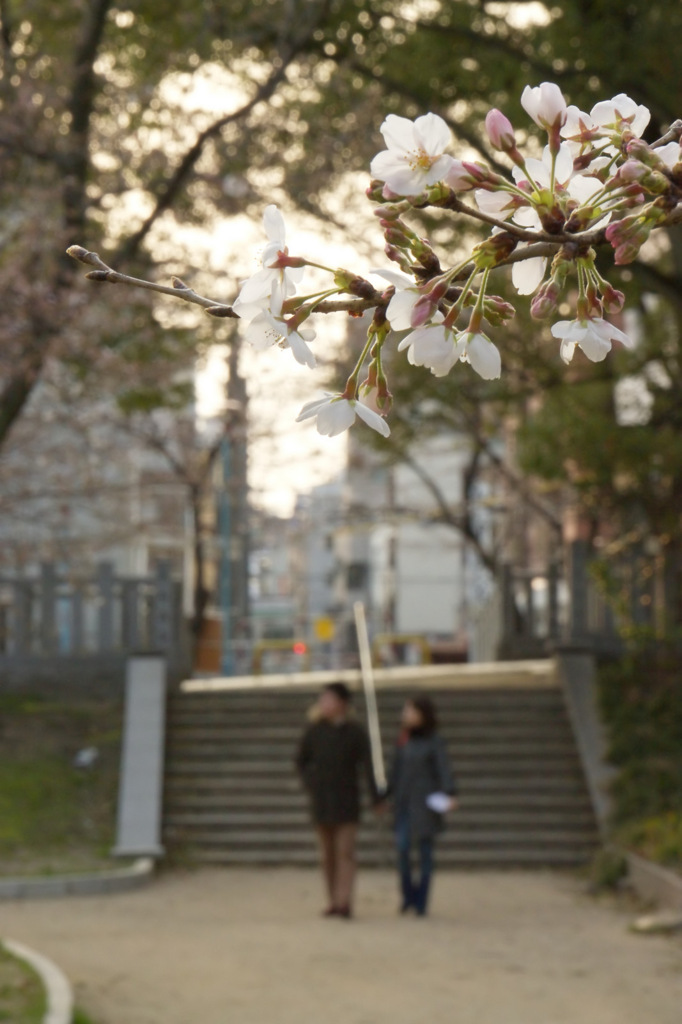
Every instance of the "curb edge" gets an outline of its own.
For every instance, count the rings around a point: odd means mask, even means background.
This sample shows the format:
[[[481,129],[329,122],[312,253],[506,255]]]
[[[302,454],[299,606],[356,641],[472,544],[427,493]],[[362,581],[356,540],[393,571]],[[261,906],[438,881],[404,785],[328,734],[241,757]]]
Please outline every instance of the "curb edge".
[[[154,860],[149,857],[138,858],[129,868],[77,875],[19,877],[0,879],[0,899],[33,899],[86,895],[101,895],[132,890],[142,887],[150,882],[154,873]]]
[[[7,951],[33,968],[40,977],[46,992],[47,1010],[43,1020],[43,1024],[72,1024],[74,1005],[73,992],[70,982],[58,966],[47,957],[20,943],[9,939],[2,939],[0,943]]]

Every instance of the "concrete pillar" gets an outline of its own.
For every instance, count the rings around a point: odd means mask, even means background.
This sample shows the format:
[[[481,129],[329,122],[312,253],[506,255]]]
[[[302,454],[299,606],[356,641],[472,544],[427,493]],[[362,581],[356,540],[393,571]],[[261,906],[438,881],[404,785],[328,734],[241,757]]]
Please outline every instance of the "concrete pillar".
[[[133,656],[127,661],[124,723],[119,790],[117,832],[116,844],[111,853],[115,856],[161,856],[164,852],[161,842],[161,822],[163,787],[166,694],[166,664],[162,654]]]

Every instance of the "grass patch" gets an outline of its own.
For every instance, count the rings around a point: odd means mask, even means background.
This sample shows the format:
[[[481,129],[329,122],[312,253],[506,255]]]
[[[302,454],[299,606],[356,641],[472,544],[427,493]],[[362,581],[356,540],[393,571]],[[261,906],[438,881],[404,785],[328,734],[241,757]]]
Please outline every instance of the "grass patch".
[[[84,1011],[81,1008],[75,1007],[72,1024],[96,1024],[96,1022]]]
[[[620,771],[612,788],[614,839],[650,859],[678,870],[682,869],[682,673],[679,667],[679,647],[661,645],[600,669],[599,683],[601,708],[609,736],[609,758]]]
[[[86,870],[104,864],[114,839],[122,712],[119,704],[105,701],[67,702],[12,695],[0,697],[0,857],[4,875]],[[76,753],[84,747],[96,747],[100,753],[96,761],[90,768],[78,769],[72,764]]]
[[[46,1011],[46,998],[42,983],[38,975],[28,964],[12,955],[0,944],[0,1022],[8,1022],[8,1024],[41,1024]]]

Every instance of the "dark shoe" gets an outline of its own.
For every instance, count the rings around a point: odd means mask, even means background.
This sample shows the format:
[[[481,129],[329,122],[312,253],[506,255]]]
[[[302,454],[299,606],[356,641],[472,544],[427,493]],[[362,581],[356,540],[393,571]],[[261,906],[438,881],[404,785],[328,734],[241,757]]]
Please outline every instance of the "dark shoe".
[[[350,906],[344,906],[346,907],[336,908],[335,912],[336,916],[346,919],[351,919],[353,915]]]
[[[402,903],[399,909],[399,914],[404,915],[408,914],[411,910],[415,909],[414,904],[410,901],[406,901]]]

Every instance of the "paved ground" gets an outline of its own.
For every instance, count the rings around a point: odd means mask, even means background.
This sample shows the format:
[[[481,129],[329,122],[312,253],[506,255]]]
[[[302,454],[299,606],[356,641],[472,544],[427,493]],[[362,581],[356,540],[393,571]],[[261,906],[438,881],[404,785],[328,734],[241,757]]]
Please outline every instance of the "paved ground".
[[[584,896],[578,882],[563,875],[508,873],[441,874],[437,879],[432,918],[422,920],[397,917],[393,876],[367,872],[362,879],[355,922],[321,920],[317,915],[321,902],[317,876],[307,871],[204,871],[168,875],[146,890],[125,895],[52,901],[0,904],[0,934],[33,945],[56,960],[75,983],[78,1001],[102,1024],[418,1024],[640,1024],[680,1024],[682,1001],[682,940],[630,935],[627,929],[630,914]]]

